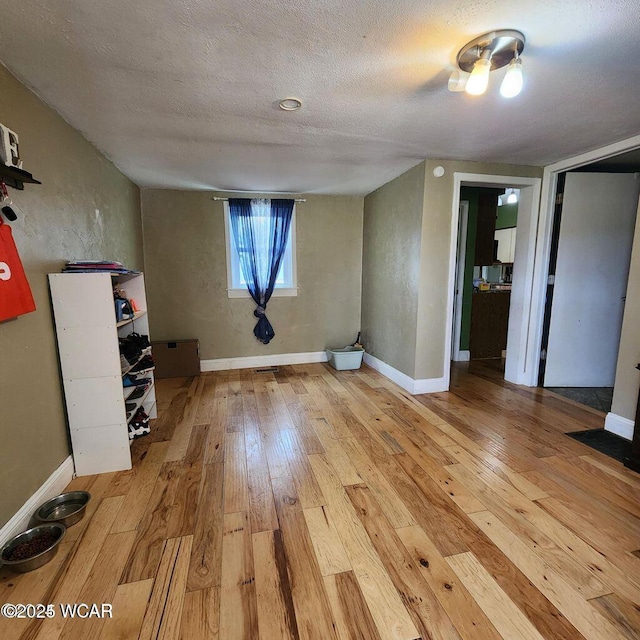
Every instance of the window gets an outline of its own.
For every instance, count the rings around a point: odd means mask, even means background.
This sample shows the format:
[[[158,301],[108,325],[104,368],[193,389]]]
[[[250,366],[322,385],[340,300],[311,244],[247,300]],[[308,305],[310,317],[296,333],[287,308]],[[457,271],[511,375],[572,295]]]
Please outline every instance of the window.
[[[287,244],[276,281],[275,289],[271,297],[290,296],[297,296],[296,251],[295,243],[296,233],[296,211],[294,205]],[[228,298],[250,297],[240,265],[239,257],[233,236],[233,229],[230,223],[229,207],[227,202],[224,202],[225,231],[226,239]],[[256,238],[256,244],[264,246],[266,253],[268,245],[267,232],[269,228],[266,211],[265,216],[258,216],[258,221],[264,220],[264,239],[262,243],[260,237]]]

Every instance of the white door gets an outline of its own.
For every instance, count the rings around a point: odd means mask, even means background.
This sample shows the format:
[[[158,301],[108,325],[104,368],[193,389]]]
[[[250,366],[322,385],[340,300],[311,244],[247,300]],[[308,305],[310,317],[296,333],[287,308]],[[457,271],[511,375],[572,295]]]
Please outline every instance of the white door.
[[[640,187],[640,178],[635,174],[567,173],[563,201],[544,385],[554,387],[612,387],[614,383],[631,252]]]
[[[454,297],[454,307],[452,341],[452,355],[451,359],[454,361],[469,361],[469,356],[468,350],[463,352],[460,347],[461,335],[461,326],[463,302],[464,280],[466,256],[466,247],[468,223],[469,201],[461,201],[459,207],[458,251],[456,261],[456,273]]]

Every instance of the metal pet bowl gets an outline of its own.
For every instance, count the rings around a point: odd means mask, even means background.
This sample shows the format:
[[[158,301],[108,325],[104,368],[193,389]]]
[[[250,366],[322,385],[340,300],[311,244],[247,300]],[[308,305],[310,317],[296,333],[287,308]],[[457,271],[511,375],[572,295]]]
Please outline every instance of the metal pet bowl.
[[[35,518],[40,522],[45,523],[52,523],[56,522],[68,527],[73,525],[82,520],[85,514],[85,509],[91,497],[90,493],[83,491],[75,491],[62,494],[51,499],[39,507],[35,514]]]
[[[24,573],[32,571],[46,564],[54,558],[58,550],[60,543],[64,537],[66,532],[66,527],[58,523],[54,523],[35,526],[13,537],[4,545],[0,551],[0,561],[14,571],[20,573]],[[6,559],[10,552],[20,545],[30,542],[44,533],[51,533],[56,537],[55,541],[46,548],[38,553],[26,558],[17,560],[12,560]]]

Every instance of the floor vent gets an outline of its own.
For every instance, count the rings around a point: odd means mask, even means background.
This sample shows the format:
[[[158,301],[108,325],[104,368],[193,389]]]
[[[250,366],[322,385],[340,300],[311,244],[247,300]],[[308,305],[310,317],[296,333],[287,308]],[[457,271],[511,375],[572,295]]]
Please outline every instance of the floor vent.
[[[280,369],[276,366],[273,366],[269,367],[261,368],[253,370],[256,373],[271,373],[278,372],[279,370]]]

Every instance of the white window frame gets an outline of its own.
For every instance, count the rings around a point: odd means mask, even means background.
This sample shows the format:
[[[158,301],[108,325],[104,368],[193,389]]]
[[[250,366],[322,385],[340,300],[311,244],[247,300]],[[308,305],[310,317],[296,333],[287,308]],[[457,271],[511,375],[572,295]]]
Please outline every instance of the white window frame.
[[[230,221],[229,203],[224,201],[225,236],[227,271],[227,290],[228,298],[250,298],[250,294],[246,286],[240,283],[240,268],[239,257],[233,241],[233,233]],[[297,284],[296,229],[296,208],[294,204],[287,243],[281,266],[283,272],[285,285],[276,285],[273,292],[272,297],[290,297],[297,296],[298,289]]]

